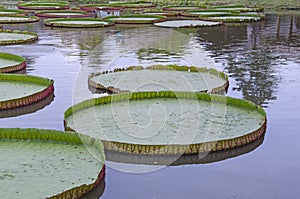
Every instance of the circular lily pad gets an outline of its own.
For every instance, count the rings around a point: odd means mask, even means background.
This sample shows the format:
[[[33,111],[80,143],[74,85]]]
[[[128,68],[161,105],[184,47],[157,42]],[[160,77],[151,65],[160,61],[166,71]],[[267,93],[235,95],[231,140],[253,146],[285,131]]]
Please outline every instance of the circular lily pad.
[[[18,5],[18,9],[27,10],[63,10],[71,8],[69,7],[67,2],[30,2],[28,3],[23,3]]]
[[[167,7],[163,7],[162,10],[169,11],[181,11],[196,10],[203,9],[203,7],[197,6],[165,6]]]
[[[180,14],[176,12],[161,11],[146,11],[148,12],[143,12],[143,14],[148,15],[157,15],[169,17],[175,17]]]
[[[110,5],[120,6],[126,8],[144,8],[155,7],[155,4],[151,2],[143,1],[136,1],[131,2],[123,2],[113,3],[113,1]]]
[[[210,8],[217,10],[226,10],[231,11],[248,12],[260,12],[264,10],[263,7],[255,7],[249,8],[251,7],[245,7],[241,5],[226,5],[228,6],[224,5],[226,6],[213,6]]]
[[[38,35],[36,33],[24,31],[14,30],[7,30],[4,29],[0,30],[0,45],[17,44],[26,43],[34,41],[38,39]]]
[[[50,95],[39,101],[32,104],[15,108],[11,109],[0,110],[0,118],[6,118],[18,116],[28,114],[33,113],[37,111],[42,109],[50,104],[51,104],[54,99],[54,93],[51,93]]]
[[[218,16],[222,15],[220,16],[233,15],[231,14],[235,11],[221,10],[210,10],[206,9],[208,10],[200,10],[184,12],[180,13],[180,15],[190,17],[206,16],[209,15]]]
[[[39,19],[37,17],[33,17],[21,16],[20,15],[16,16],[1,16],[0,14],[0,23],[4,24],[5,22],[5,24],[9,23],[7,24],[16,23],[26,23],[37,22]]]
[[[222,22],[225,23],[231,23],[250,22],[254,22],[259,21],[265,18],[264,17],[263,15],[227,15],[225,16],[207,16],[206,18],[202,18],[205,16],[200,16],[200,18],[209,20]]]
[[[0,7],[0,16],[4,16],[9,15],[7,16],[14,15],[22,14],[25,12],[21,10],[11,9],[1,9]]]
[[[214,151],[225,150],[250,143],[264,135],[266,124],[266,114],[261,107],[249,101],[217,95],[213,95],[201,93],[161,91],[162,92],[147,92],[125,93],[87,100],[72,107],[66,110],[64,123],[67,130],[72,130],[102,139],[105,150],[123,152],[154,155],[163,154],[193,154]]]
[[[64,19],[50,19],[44,20],[44,24],[48,26],[58,27],[75,28],[88,28],[105,27],[109,26],[114,25],[114,22],[91,18],[66,18]]]
[[[6,160],[1,162],[0,167],[0,179],[1,191],[0,195],[1,199],[20,198],[77,198],[92,190],[104,179],[105,172],[103,147],[100,141],[83,135],[79,135],[71,132],[65,132],[50,130],[28,129],[0,129],[0,138],[1,160]],[[89,151],[89,149],[97,150],[97,158],[93,157]]]
[[[61,10],[57,11],[39,11],[35,12],[35,15],[39,17],[50,18],[78,18],[87,17],[91,17],[91,13],[90,13],[83,11],[78,11],[64,10]]]
[[[26,68],[26,62],[24,58],[17,55],[12,54],[8,53],[4,53],[0,52],[0,73],[3,73],[14,72],[22,70]]]
[[[227,76],[223,73],[213,69],[199,68],[191,66],[161,65],[155,65],[147,68],[139,67],[130,67],[125,70],[115,70],[115,72],[110,72],[96,73],[89,76],[88,82],[90,87],[102,91],[106,91],[110,93],[130,92],[143,91],[161,91],[165,90],[180,91],[190,91],[218,93],[226,93],[229,84]]]
[[[124,8],[122,7],[117,5],[109,4],[87,4],[80,6],[80,9],[86,11],[90,11],[88,12],[95,10],[107,10],[116,11],[121,10]]]
[[[221,24],[221,22],[216,22],[200,20],[171,20],[169,21],[154,23],[155,26],[170,28],[194,28],[201,27],[216,26]]]
[[[165,21],[166,19],[167,18],[163,16],[151,15],[125,15],[121,16],[111,16],[105,17],[105,19],[113,21],[116,23],[123,24],[150,24],[158,22]]]
[[[53,85],[54,81],[44,78],[33,76],[24,75],[16,74],[0,74],[0,83],[1,81],[0,88],[1,92],[0,93],[0,110],[11,109],[31,104],[40,101],[44,99],[54,92],[54,88]]]
[[[106,160],[116,162],[130,164],[156,165],[161,165],[174,166],[192,164],[206,164],[221,161],[227,159],[236,157],[251,152],[257,148],[263,143],[264,139],[264,135],[256,140],[248,144],[240,146],[235,148],[219,151],[210,152],[210,153],[197,154],[181,155],[180,157],[171,155],[147,155],[131,153],[122,153],[114,151],[105,151]]]

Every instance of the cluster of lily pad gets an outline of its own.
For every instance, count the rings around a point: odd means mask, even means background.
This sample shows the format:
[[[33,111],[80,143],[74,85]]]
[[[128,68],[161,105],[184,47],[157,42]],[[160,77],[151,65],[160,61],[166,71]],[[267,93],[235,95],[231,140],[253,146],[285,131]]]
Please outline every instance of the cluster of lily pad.
[[[0,128],[0,136],[1,160],[7,160],[0,165],[0,177],[2,184],[2,198],[78,198],[86,194],[99,187],[103,191],[105,171],[105,167],[104,162],[105,158],[103,146],[100,140],[84,135],[72,132],[36,129]],[[0,52],[0,118],[13,117],[34,112],[50,104],[54,98],[54,81],[50,79],[24,74],[11,74],[14,73],[23,73],[26,69],[26,58],[10,53]],[[53,3],[40,3],[19,4],[19,7],[27,11],[2,9],[0,11],[0,23],[13,23],[36,22],[40,18],[26,16],[28,10],[41,10],[46,8],[51,10],[58,9],[64,9],[68,7],[65,3],[51,4]],[[38,39],[37,33],[15,30],[8,30],[2,29],[0,32],[0,45],[9,45],[33,42]],[[99,193],[95,194],[99,197]]]
[[[227,75],[215,69],[173,65],[155,65],[150,67],[136,66],[91,74],[88,80],[89,87],[95,92],[109,92],[107,96],[86,100],[67,109],[64,114],[65,132],[51,130],[29,129],[0,129],[1,159],[5,159],[6,163],[1,165],[1,178],[7,186],[9,197],[17,198],[19,193],[28,198],[77,198],[92,190],[103,181],[105,173],[105,152],[109,160],[150,164],[154,162],[150,158],[177,156],[175,157],[189,158],[201,153],[215,152],[207,162],[216,161],[244,153],[258,146],[262,141],[266,127],[266,114],[263,108],[249,101],[225,96],[229,83]],[[68,2],[35,2],[19,4],[18,8],[26,11],[34,11],[37,17],[54,18],[59,17],[59,19],[46,19],[43,23],[48,26],[67,27],[103,27],[121,23],[152,24],[163,27],[194,27],[218,25],[222,22],[233,22],[237,20],[255,21],[261,19],[262,15],[243,15],[242,12],[257,12],[262,10],[239,7],[210,7],[197,5],[189,6],[167,6],[159,10],[151,9],[157,6],[152,2],[141,1],[135,2],[85,5],[81,6],[82,11],[69,10]],[[19,56],[0,52],[0,118],[3,111],[14,110],[36,104],[44,99],[53,100],[54,94],[53,80],[34,76],[15,74],[3,74],[24,69],[26,65],[25,59]],[[23,31],[0,30],[0,44],[4,45],[35,41],[38,37],[37,34]],[[137,14],[107,17],[103,20],[90,18],[91,11],[96,10],[129,10],[133,12],[145,11],[145,14]],[[21,185],[30,177],[36,180],[34,189],[26,189]],[[7,169],[21,152],[22,158],[14,162],[14,174]],[[169,20],[180,15],[187,18],[183,20]],[[124,154],[130,154],[137,161],[128,160]],[[10,178],[18,175],[23,178],[17,182]],[[170,164],[169,160],[163,159],[161,164]],[[173,165],[190,162],[181,160]],[[15,38],[8,41],[6,34]],[[242,149],[238,152],[232,153],[232,149]],[[14,152],[7,150],[14,145]],[[154,107],[164,107],[163,111]],[[224,152],[221,159],[218,154]],[[151,126],[146,122],[151,121]],[[60,180],[63,176],[67,179]],[[149,116],[149,112],[155,116]]]

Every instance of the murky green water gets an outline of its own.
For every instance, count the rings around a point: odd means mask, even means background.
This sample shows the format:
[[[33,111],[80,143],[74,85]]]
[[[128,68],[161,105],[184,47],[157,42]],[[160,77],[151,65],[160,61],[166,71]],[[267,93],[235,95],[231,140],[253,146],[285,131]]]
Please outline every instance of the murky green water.
[[[189,164],[181,166],[172,166],[168,167],[117,163],[111,161],[107,161],[106,187],[102,198],[206,198],[210,199],[221,198],[282,198],[297,199],[300,192],[298,188],[300,176],[299,170],[300,166],[299,124],[300,96],[298,90],[300,86],[299,76],[300,70],[300,12],[287,15],[275,14],[268,14],[265,21],[248,24],[236,24],[190,30],[183,29],[175,30],[150,26],[120,26],[101,29],[76,30],[45,27],[40,23],[9,26],[3,28],[38,31],[40,40],[36,43],[13,46],[0,46],[1,51],[17,54],[26,58],[28,66],[27,70],[28,74],[43,76],[55,80],[55,100],[48,106],[34,113],[12,118],[0,119],[0,127],[29,127],[63,129],[63,112],[72,104],[97,95],[90,94],[87,84],[87,77],[91,72],[95,72],[133,65],[150,65],[160,63],[185,65],[190,64],[208,67],[214,67],[229,74],[230,85],[228,95],[248,99],[265,107],[268,119],[267,130],[264,142],[254,150],[249,153],[232,158],[208,164]],[[144,59],[138,56],[137,51],[141,49],[163,49],[165,54],[156,54],[150,51],[152,59]],[[115,29],[121,30],[117,35]]]

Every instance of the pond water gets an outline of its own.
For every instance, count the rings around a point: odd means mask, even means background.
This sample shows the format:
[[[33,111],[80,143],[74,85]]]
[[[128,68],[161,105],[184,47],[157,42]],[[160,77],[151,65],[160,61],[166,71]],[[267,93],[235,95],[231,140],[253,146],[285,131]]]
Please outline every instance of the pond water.
[[[164,55],[164,64],[179,64],[183,65],[192,64],[202,67],[214,67],[229,74],[230,87],[227,95],[247,99],[264,106],[267,113],[267,131],[263,143],[254,150],[248,153],[221,161],[205,164],[188,164],[180,166],[159,166],[126,164],[107,161],[106,182],[105,190],[101,198],[156,198],[271,198],[298,198],[299,194],[300,173],[299,138],[300,95],[298,91],[300,84],[300,13],[295,12],[291,14],[267,14],[264,21],[248,24],[228,24],[216,27],[205,27],[197,29],[180,29],[176,30],[150,26],[118,26],[106,28],[82,30],[45,27],[39,22],[31,24],[22,24],[2,27],[9,29],[16,29],[34,31],[39,33],[39,40],[34,43],[15,46],[0,46],[0,51],[17,54],[27,59],[27,74],[42,76],[55,80],[55,100],[49,105],[34,113],[16,117],[0,119],[0,127],[26,127],[47,128],[63,130],[63,113],[70,106],[80,101],[100,95],[90,93],[87,84],[87,78],[90,73],[133,65],[147,65],[158,64],[162,54],[152,54],[153,59],[141,59],[136,52],[140,49],[161,49],[172,54],[176,53],[176,57]],[[121,30],[116,35],[116,29]]]

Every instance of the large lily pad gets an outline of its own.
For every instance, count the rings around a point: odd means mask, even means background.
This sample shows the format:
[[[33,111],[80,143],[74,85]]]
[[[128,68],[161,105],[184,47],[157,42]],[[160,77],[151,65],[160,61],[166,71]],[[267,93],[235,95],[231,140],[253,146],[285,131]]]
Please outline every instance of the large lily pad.
[[[210,9],[207,9],[203,10],[189,11],[180,13],[180,15],[190,17],[194,17],[205,16],[209,15],[209,16],[213,15],[214,16],[220,16],[220,15],[222,16],[231,15],[231,14],[236,12],[237,11],[225,10],[218,10]]]
[[[44,24],[48,26],[58,27],[77,28],[92,28],[101,27],[105,27],[109,26],[114,25],[114,22],[91,18],[67,18],[63,19],[50,19],[44,20]]]
[[[23,14],[24,12],[25,11],[14,9],[5,9],[0,7],[0,16],[12,15]]]
[[[71,8],[69,7],[67,2],[48,2],[44,1],[46,2],[36,2],[22,3],[18,5],[18,8],[24,10],[62,10]]]
[[[27,105],[32,104],[39,101],[44,99],[54,92],[53,81],[48,79],[39,77],[33,76],[14,74],[0,74],[0,83],[1,81],[0,88],[1,92],[0,93],[0,110],[11,109]]]
[[[223,73],[213,69],[201,68],[190,66],[164,65],[155,65],[147,68],[139,67],[130,67],[125,70],[115,70],[115,72],[110,72],[96,73],[89,76],[89,87],[102,91],[107,91],[111,93],[117,93],[129,91],[133,92],[140,91],[161,91],[165,90],[180,91],[196,91],[201,92],[224,93],[226,92],[229,84],[227,76]]]
[[[165,21],[166,19],[166,17],[165,16],[151,15],[140,15],[134,14],[136,15],[131,15],[115,16],[111,16],[105,17],[105,19],[111,20],[115,22],[115,23],[126,24],[150,24],[158,22]]]
[[[155,4],[151,2],[143,1],[133,1],[131,2],[120,2],[114,3],[112,2],[108,5],[122,6],[120,7],[127,8],[144,8],[155,7]]]
[[[86,11],[101,10],[118,11],[122,10],[123,8],[122,6],[111,4],[84,4],[86,5],[82,5],[81,4],[80,9]]]
[[[266,115],[263,109],[254,103],[240,99],[232,98],[219,95],[212,95],[201,93],[161,91],[163,92],[147,92],[125,93],[88,100],[69,108],[65,113],[65,128],[68,130],[74,130],[101,139],[106,150],[120,152],[156,155],[161,154],[193,154],[212,151],[226,150],[244,145],[250,143],[264,135],[266,124]]]
[[[14,30],[7,30],[3,29],[5,30],[0,30],[0,45],[16,44],[27,43],[34,41],[38,39],[38,35],[36,33],[24,31]]]
[[[0,144],[1,156],[0,173],[0,185],[1,187],[0,198],[4,199],[19,198],[77,198],[90,191],[98,185],[104,178],[105,173],[104,164],[104,158],[103,147],[100,141],[86,136],[80,135],[70,132],[65,132],[50,130],[28,129],[0,129]],[[95,150],[92,152],[97,152],[97,156],[92,156],[91,150]]]
[[[204,18],[205,16],[199,16],[203,18],[202,19],[206,19],[209,20],[222,22],[227,23],[234,23],[239,22],[237,23],[244,22],[254,22],[259,21],[265,18],[265,16],[263,15],[253,14],[241,15],[243,14],[238,15],[234,14],[233,15],[217,16],[213,16],[211,15]]]
[[[243,155],[252,151],[259,147],[264,141],[264,135],[256,140],[248,144],[244,145],[234,148],[220,151],[216,151],[208,153],[193,154],[177,156],[171,155],[147,155],[131,153],[125,153],[113,151],[105,151],[105,156],[107,161],[130,164],[156,165],[161,165],[174,166],[192,164],[206,164],[225,160],[226,159],[232,158]]]
[[[14,72],[22,70],[26,68],[26,62],[24,58],[17,55],[12,54],[8,53],[4,53],[0,52],[0,73],[3,73]]]
[[[154,23],[155,26],[170,28],[194,28],[201,27],[216,26],[221,24],[220,22],[216,22],[200,20],[171,20],[169,21]]]
[[[226,5],[222,6],[213,6],[210,8],[217,10],[226,10],[231,11],[248,12],[260,12],[264,10],[263,7],[246,7],[242,5]]]
[[[203,7],[199,6],[168,6],[161,8],[166,11],[181,11],[196,10],[203,9]]]
[[[91,17],[91,13],[89,13],[84,11],[80,11],[64,10],[59,10],[55,11],[39,11],[35,12],[35,15],[39,17],[50,18],[78,18],[87,17]]]
[[[39,19],[36,17],[32,17],[22,16],[18,15],[20,16],[1,16],[0,14],[0,23],[4,24],[9,23],[9,24],[14,23],[26,23],[37,22]]]

